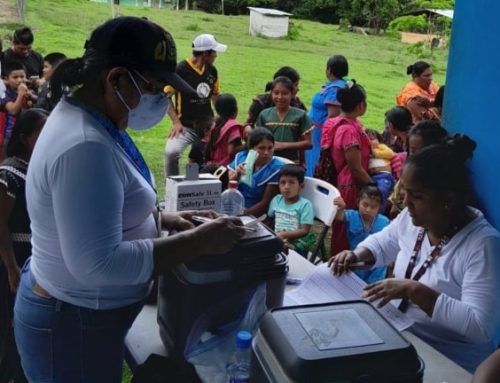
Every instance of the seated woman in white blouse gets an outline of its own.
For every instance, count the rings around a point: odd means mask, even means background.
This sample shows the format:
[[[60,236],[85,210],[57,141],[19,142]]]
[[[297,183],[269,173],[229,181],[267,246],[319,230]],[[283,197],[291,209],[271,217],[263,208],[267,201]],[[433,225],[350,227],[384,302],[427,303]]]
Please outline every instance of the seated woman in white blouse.
[[[481,212],[467,205],[465,200],[469,190],[466,160],[471,157],[476,144],[465,136],[455,136],[446,144],[432,145],[409,157],[403,171],[401,182],[406,191],[406,207],[402,213],[382,231],[367,238],[353,251],[344,251],[336,255],[330,262],[333,273],[338,276],[348,270],[351,263],[362,261],[379,266],[395,261],[395,278],[387,279],[366,287],[364,297],[372,302],[379,300],[378,306],[382,306],[391,301],[415,321],[411,331],[467,370],[473,372],[480,362],[497,348],[500,337],[500,235],[486,220]]]

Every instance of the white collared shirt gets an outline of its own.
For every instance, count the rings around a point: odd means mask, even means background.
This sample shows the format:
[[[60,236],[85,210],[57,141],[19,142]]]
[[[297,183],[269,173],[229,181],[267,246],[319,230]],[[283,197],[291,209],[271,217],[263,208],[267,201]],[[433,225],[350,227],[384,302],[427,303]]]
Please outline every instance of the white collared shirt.
[[[497,348],[500,337],[500,235],[486,220],[481,212],[473,208],[476,218],[457,233],[451,239],[443,248],[439,256],[421,277],[420,282],[441,293],[436,302],[431,319],[415,304],[410,303],[407,313],[416,323],[410,330],[469,371],[473,371],[482,360]],[[395,278],[404,277],[420,228],[413,225],[407,208],[389,225],[380,232],[369,237],[358,246],[369,248],[376,259],[376,267],[395,261]],[[426,235],[412,273],[414,275],[434,248]],[[400,301],[393,301],[397,306]]]

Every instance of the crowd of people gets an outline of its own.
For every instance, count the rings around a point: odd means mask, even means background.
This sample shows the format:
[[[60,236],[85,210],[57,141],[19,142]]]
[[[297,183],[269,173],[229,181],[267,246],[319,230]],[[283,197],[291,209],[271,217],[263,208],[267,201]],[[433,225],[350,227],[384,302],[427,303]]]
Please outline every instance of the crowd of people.
[[[201,34],[193,40],[191,57],[178,63],[173,37],[160,26],[143,18],[119,17],[94,29],[80,58],[70,59],[56,51],[43,57],[32,49],[34,35],[27,26],[13,32],[12,46],[2,53],[0,91],[0,251],[0,331],[8,335],[0,339],[0,382],[47,381],[120,381],[125,336],[147,297],[153,275],[206,253],[224,253],[243,235],[239,220],[202,212],[215,220],[195,228],[190,219],[194,212],[166,213],[157,210],[154,177],[126,129],[142,130],[152,128],[168,115],[173,123],[165,144],[165,176],[179,174],[179,156],[190,145],[189,160],[208,172],[225,165],[229,180],[236,180],[245,200],[245,215],[264,215],[286,246],[306,256],[315,239],[311,230],[314,219],[312,203],[300,195],[307,176],[321,178],[337,187],[341,196],[330,202],[338,208],[332,232],[330,264],[334,277],[348,271],[352,263],[365,262],[369,267],[355,272],[366,281],[365,298],[382,306],[392,301],[415,322],[410,330],[471,372],[497,348],[500,337],[500,307],[495,296],[500,287],[500,235],[474,206],[467,165],[477,145],[468,136],[450,135],[440,123],[445,88],[432,82],[432,66],[420,60],[406,69],[412,77],[386,111],[384,129],[365,129],[360,119],[369,105],[369,91],[349,76],[348,58],[337,53],[326,60],[326,81],[312,99],[309,109],[298,96],[300,74],[288,65],[278,69],[262,94],[250,99],[246,121],[238,122],[239,101],[230,93],[222,93],[215,58],[228,49],[211,34]],[[175,229],[178,234],[160,238],[159,229]]]

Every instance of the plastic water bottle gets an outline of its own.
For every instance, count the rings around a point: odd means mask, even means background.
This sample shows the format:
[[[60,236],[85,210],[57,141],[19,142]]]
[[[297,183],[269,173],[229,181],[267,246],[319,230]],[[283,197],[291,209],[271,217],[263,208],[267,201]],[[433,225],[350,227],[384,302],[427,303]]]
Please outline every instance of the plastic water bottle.
[[[244,198],[237,188],[238,188],[238,182],[233,180],[229,182],[229,188],[221,194],[221,213],[231,216],[238,216],[243,214],[244,210]]]
[[[252,334],[247,331],[239,331],[236,335],[236,350],[230,363],[228,364],[226,369],[229,383],[248,383],[250,376],[250,353]]]

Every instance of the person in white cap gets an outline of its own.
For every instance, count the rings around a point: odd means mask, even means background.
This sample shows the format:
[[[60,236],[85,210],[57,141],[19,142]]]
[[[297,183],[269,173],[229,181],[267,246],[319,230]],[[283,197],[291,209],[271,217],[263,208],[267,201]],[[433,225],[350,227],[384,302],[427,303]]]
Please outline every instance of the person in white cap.
[[[177,66],[176,73],[194,89],[196,90],[196,94],[181,92],[171,87],[167,87],[165,91],[175,96],[175,108],[170,108],[168,112],[173,124],[165,146],[165,172],[167,176],[179,174],[179,159],[181,154],[187,146],[193,143],[198,138],[193,126],[195,121],[213,118],[212,102],[220,93],[220,88],[217,70],[213,64],[217,56],[217,53],[226,51],[228,45],[220,44],[212,34],[201,34],[195,38],[192,44],[192,57],[182,61]]]

